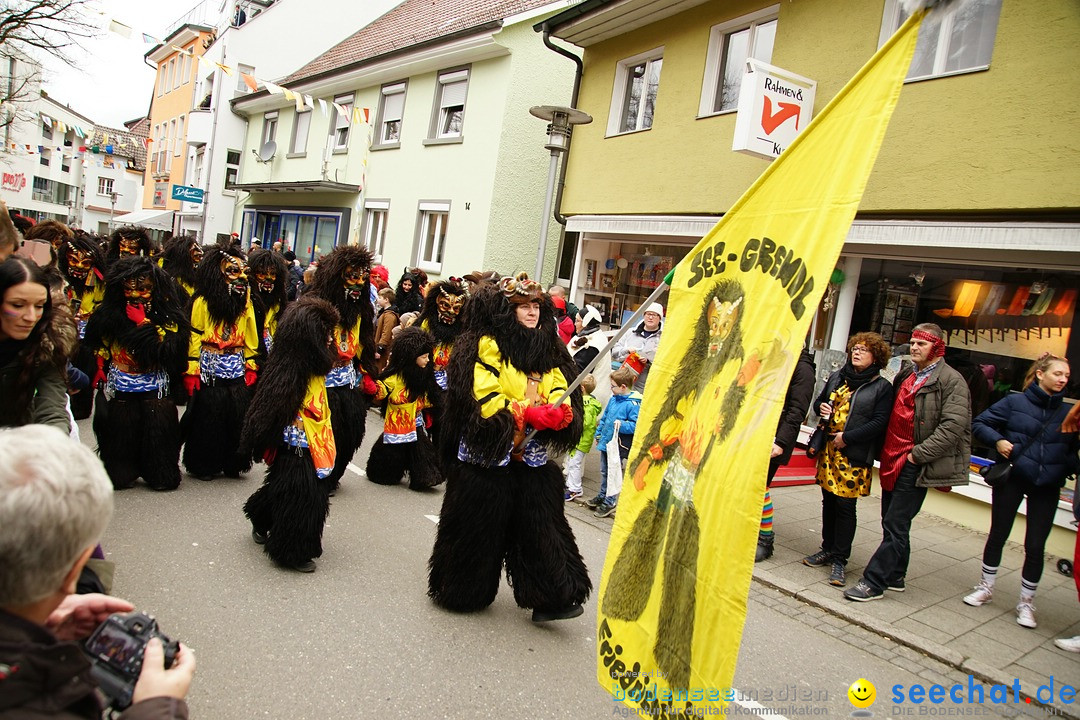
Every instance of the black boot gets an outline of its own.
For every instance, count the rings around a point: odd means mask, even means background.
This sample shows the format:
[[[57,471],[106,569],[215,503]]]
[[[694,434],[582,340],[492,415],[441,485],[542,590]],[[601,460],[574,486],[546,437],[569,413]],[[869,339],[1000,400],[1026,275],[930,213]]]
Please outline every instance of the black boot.
[[[755,558],[755,563],[769,558],[773,555],[774,545],[774,533],[765,534],[760,532],[757,544]]]

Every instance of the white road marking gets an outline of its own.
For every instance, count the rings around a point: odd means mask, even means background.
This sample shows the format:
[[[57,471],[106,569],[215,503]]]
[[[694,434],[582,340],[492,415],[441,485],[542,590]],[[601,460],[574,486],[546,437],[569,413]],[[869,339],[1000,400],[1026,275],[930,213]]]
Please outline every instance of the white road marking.
[[[437,515],[425,515],[425,517],[431,521],[436,524],[438,524],[439,520],[439,516]]]
[[[358,467],[351,462],[347,464],[347,469],[361,477],[366,477],[366,472],[362,469]]]

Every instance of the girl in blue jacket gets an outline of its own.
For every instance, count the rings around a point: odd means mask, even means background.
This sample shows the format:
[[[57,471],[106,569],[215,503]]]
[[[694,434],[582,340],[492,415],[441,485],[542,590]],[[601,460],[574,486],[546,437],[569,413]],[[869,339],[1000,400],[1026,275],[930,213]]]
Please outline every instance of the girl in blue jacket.
[[[1016,609],[1017,624],[1029,628],[1036,628],[1033,600],[1043,569],[1045,544],[1053,523],[1061,488],[1067,476],[1077,470],[1078,433],[1063,433],[1061,427],[1069,408],[1063,401],[1065,388],[1069,379],[1069,365],[1065,359],[1047,353],[1034,362],[1025,379],[1023,392],[1008,395],[976,417],[972,424],[973,435],[985,444],[994,446],[1003,459],[1016,458],[1007,481],[992,489],[991,526],[983,554],[981,582],[963,600],[968,605],[979,606],[992,601],[994,584],[1005,542],[1009,535],[1021,501],[1027,498],[1027,527],[1025,537],[1025,560],[1021,575],[1020,601]]]

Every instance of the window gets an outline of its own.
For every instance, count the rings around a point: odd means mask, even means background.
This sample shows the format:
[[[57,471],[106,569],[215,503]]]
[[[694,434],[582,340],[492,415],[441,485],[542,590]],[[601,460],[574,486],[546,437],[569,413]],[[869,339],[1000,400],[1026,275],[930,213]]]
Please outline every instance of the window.
[[[165,182],[154,182],[153,206],[158,207],[165,207],[169,188],[169,183]]]
[[[435,139],[456,139],[462,137],[462,129],[469,74],[469,68],[452,71],[445,71],[439,74],[436,89],[435,115],[433,119],[433,125],[429,137]]]
[[[400,136],[403,113],[406,85],[405,81],[383,86],[381,90],[381,104],[377,121],[378,135],[374,145],[395,146],[400,145]]]
[[[180,116],[178,120],[177,133],[174,142],[174,155],[179,157],[182,153],[185,139],[184,136],[184,130],[185,116]]]
[[[365,210],[362,235],[364,246],[373,254],[375,261],[380,262],[385,249],[386,230],[388,218],[389,200],[370,200],[365,202]]]
[[[70,156],[65,153],[61,153],[61,172],[70,172],[71,166],[70,164],[71,162]]]
[[[436,273],[440,272],[445,246],[450,206],[449,202],[420,202],[419,207],[420,214],[419,231],[419,238],[416,264],[423,270]]]
[[[52,188],[51,183],[48,179],[35,176],[33,179],[32,192],[32,199],[36,201],[50,201],[52,196]]]
[[[173,85],[175,70],[175,58],[169,60],[167,65],[166,78],[164,92],[168,92],[172,89]]]
[[[176,139],[177,121],[174,119],[169,122],[165,148],[165,172],[171,172],[172,160],[176,143]]]
[[[254,67],[240,63],[237,67],[236,80],[236,92],[246,94],[250,92],[250,89],[242,77],[245,74],[250,75],[254,75]]]
[[[183,73],[182,66],[183,68],[183,55],[178,55],[175,59],[170,61],[170,65],[175,61],[175,74],[173,77],[173,83],[172,88],[175,89],[179,88],[181,84],[181,77]]]
[[[291,155],[304,155],[306,151],[312,113],[309,109],[304,112],[298,112],[294,114],[295,119],[289,153]]]
[[[194,44],[186,49],[186,53],[183,57],[183,72],[182,83],[185,84],[189,82],[191,78],[192,65],[194,61]]]
[[[44,140],[51,140],[53,136],[53,132],[51,124],[42,120],[42,136]]]
[[[39,161],[40,165],[45,166],[49,166],[51,157],[51,149],[42,147],[41,149]]]
[[[620,62],[617,66],[608,130],[609,135],[645,130],[652,127],[662,63],[663,48],[658,48],[647,53]]]
[[[334,97],[334,103],[341,106],[344,111],[344,115],[335,108],[333,119],[330,125],[332,139],[332,146],[334,150],[343,150],[347,149],[350,131],[353,97],[352,95]]]
[[[157,88],[157,96],[160,97],[164,91],[166,71],[166,65],[161,65],[158,67]]]
[[[196,151],[192,165],[189,171],[189,180],[186,184],[196,187],[204,187],[202,177],[205,158],[205,146],[200,148]]]
[[[98,194],[104,196],[110,196],[113,191],[113,178],[99,177],[98,180]]]
[[[269,142],[276,142],[276,132],[279,112],[274,111],[264,114],[264,120],[261,145],[264,145]]]
[[[907,77],[909,81],[988,69],[990,64],[1002,0],[970,0],[969,2],[944,5],[927,14],[922,23],[913,59]],[[908,17],[897,0],[886,0],[880,43],[883,44]]]
[[[226,155],[225,188],[227,189],[232,185],[236,184],[240,165],[241,153],[239,150],[228,150]]]
[[[746,70],[746,59],[751,58],[767,63],[771,62],[775,38],[779,6],[773,6],[716,26],[711,29],[703,89],[699,112],[701,116],[736,110],[742,83]]]

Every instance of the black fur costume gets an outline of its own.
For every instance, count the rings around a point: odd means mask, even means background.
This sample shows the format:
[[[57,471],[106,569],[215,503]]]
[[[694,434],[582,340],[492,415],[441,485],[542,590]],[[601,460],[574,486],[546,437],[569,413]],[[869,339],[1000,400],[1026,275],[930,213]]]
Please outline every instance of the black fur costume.
[[[96,370],[96,356],[82,342],[88,318],[104,296],[105,274],[106,265],[100,245],[95,238],[82,231],[75,231],[74,236],[62,243],[58,252],[58,267],[65,280],[67,296],[79,330],[80,343],[71,361],[75,367],[92,378]],[[90,417],[93,400],[93,387],[71,396],[70,400],[73,417],[78,420]],[[74,257],[77,252],[91,259],[89,271],[74,268]]]
[[[206,480],[221,472],[233,478],[252,468],[250,455],[238,452],[242,423],[251,400],[252,390],[246,383],[244,377],[233,379],[209,378],[201,369],[201,387],[191,397],[181,423],[181,432],[184,445],[182,462],[190,475]],[[235,335],[251,303],[249,295],[231,292],[225,276],[221,270],[221,263],[226,255],[237,258],[243,263],[243,254],[238,250],[216,248],[207,252],[196,273],[196,291],[192,308],[192,334],[202,334],[207,328],[197,327],[194,316],[195,304],[204,299],[210,321],[231,324]],[[197,365],[202,361],[189,350],[188,361]],[[256,335],[252,340],[257,345],[257,329],[253,327],[251,332]],[[257,354],[257,346],[250,357]]]
[[[698,513],[692,500],[693,486],[687,491],[674,488],[678,471],[673,466],[682,461],[681,433],[693,430],[684,426],[675,442],[664,442],[660,428],[672,418],[682,418],[677,405],[686,398],[695,397],[699,403],[707,390],[710,379],[731,376],[744,357],[741,328],[743,288],[736,280],[722,280],[708,293],[696,325],[694,337],[664,397],[663,405],[646,433],[638,454],[629,465],[631,472],[642,479],[650,464],[661,458],[668,461],[656,500],[649,500],[637,519],[611,570],[601,606],[605,614],[624,621],[637,621],[646,608],[662,551],[664,572],[653,655],[671,688],[689,688],[691,670],[688,655],[693,641],[700,528]],[[699,460],[694,462],[694,471],[704,467],[712,450],[727,438],[745,398],[745,389],[735,376],[726,388],[716,388],[724,393],[715,426]],[[721,306],[735,310],[727,330],[713,331],[709,321],[710,306]]]
[[[543,296],[538,327],[529,330],[517,321],[514,308],[495,286],[481,288],[469,303],[449,366],[449,391],[442,417],[443,429],[440,446],[446,469],[447,483],[434,548],[429,563],[429,594],[440,607],[459,612],[476,612],[488,606],[496,596],[504,563],[517,605],[542,611],[559,611],[584,602],[592,587],[564,511],[562,470],[551,460],[536,468],[513,459],[503,467],[492,466],[503,458],[514,443],[515,419],[509,410],[500,410],[486,420],[474,391],[474,373],[479,359],[478,346],[485,335],[494,337],[504,361],[523,373],[543,373],[558,367],[569,384],[576,375],[573,362],[557,335],[550,300]],[[535,439],[554,452],[566,452],[576,444],[582,431],[582,399],[576,390],[569,400],[574,420],[564,429],[539,431]],[[464,443],[479,464],[458,460],[459,443]]]
[[[415,324],[433,335],[434,340],[432,363],[437,384],[431,397],[432,407],[429,413],[433,419],[430,432],[434,442],[438,443],[439,419],[446,394],[443,386],[449,384],[446,371],[453,346],[463,327],[464,308],[468,303],[468,293],[464,284],[458,279],[444,280],[430,287],[424,300],[424,307]],[[450,324],[440,319],[440,304],[455,306],[459,309],[459,313]]]
[[[106,253],[106,262],[110,265],[119,259],[122,255],[129,254],[148,258],[154,256],[156,248],[154,243],[144,227],[130,225],[119,228],[110,236]],[[125,244],[133,244],[136,248],[135,253],[124,253],[121,246],[123,240]]]
[[[192,236],[174,236],[165,242],[161,255],[161,267],[175,280],[183,295],[185,303],[189,303],[194,292],[197,265],[192,256],[192,251],[199,242]]]
[[[260,337],[260,362],[264,359],[271,346],[281,314],[287,305],[286,284],[288,277],[288,269],[284,257],[276,252],[256,248],[248,255],[249,279],[252,289],[251,295],[255,311]],[[273,274],[273,282],[267,289],[258,279],[260,275],[267,276]]]
[[[368,250],[359,246],[339,246],[321,261],[311,283],[304,291],[304,297],[309,295],[326,300],[334,306],[341,318],[338,326],[339,342],[359,322],[358,346],[353,356],[353,348],[340,348],[336,368],[351,364],[356,370],[358,381],[363,382],[365,374],[372,391],[377,373],[375,357],[374,324],[374,309],[370,301],[370,272],[372,257]],[[337,464],[332,474],[323,481],[330,493],[336,490],[354,453],[362,443],[371,394],[358,387],[340,386],[331,388],[328,383],[327,391],[337,452]],[[361,288],[350,296],[345,287],[346,270],[350,267],[362,269],[364,281]]]
[[[107,402],[98,401],[93,425],[102,461],[116,489],[131,487],[139,476],[154,490],[173,490],[179,485],[181,478],[179,467],[180,437],[176,406],[168,391],[168,380],[159,381],[155,390],[125,392],[115,388],[116,372],[165,373],[164,378],[178,377],[185,361],[190,328],[182,310],[178,292],[172,279],[148,258],[130,257],[115,261],[107,275],[105,297],[88,321],[84,342],[87,349],[108,357],[111,367]],[[148,277],[153,284],[150,302],[144,306],[147,323],[137,325],[128,317],[125,281]]]
[[[410,489],[421,490],[436,486],[443,481],[433,443],[422,424],[418,428],[415,423],[416,416],[407,412],[407,408],[394,402],[394,395],[402,391],[395,379],[400,378],[409,402],[428,403],[439,388],[434,379],[434,369],[430,358],[434,344],[432,335],[416,326],[403,329],[394,340],[390,360],[380,379],[382,387],[380,394],[387,392],[385,432],[381,434],[372,447],[367,461],[366,474],[370,481],[384,485],[397,485],[408,471]],[[387,434],[405,435],[410,431],[415,432],[415,440],[407,442],[387,442]],[[416,358],[429,355],[429,363],[423,369],[417,365]]]
[[[301,408],[312,377],[325,375],[333,365],[336,353],[329,341],[339,317],[335,309],[325,301],[305,295],[301,300],[290,305],[281,318],[277,333],[282,351],[271,354],[246,417],[241,442],[244,449],[262,458],[268,450],[273,453],[263,484],[245,503],[244,510],[256,533],[267,537],[263,549],[272,560],[286,567],[296,567],[322,555],[321,536],[329,508],[329,499],[317,476],[309,451],[287,445],[282,438],[284,429],[293,424]]]

